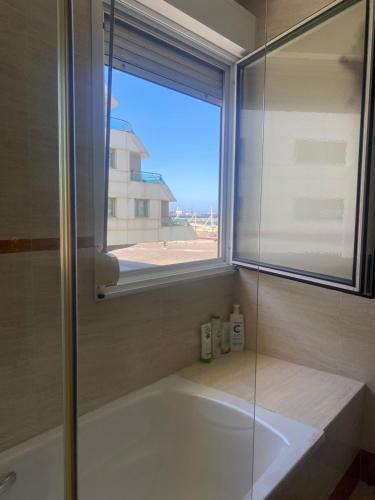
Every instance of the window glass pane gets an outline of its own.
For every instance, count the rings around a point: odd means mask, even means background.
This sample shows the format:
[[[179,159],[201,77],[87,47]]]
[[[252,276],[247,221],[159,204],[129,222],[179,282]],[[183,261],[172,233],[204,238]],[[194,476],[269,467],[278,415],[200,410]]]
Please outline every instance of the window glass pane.
[[[195,98],[119,70],[113,70],[111,137],[111,146],[116,156],[116,171],[109,171],[109,197],[116,197],[116,220],[108,219],[108,246],[119,258],[122,271],[133,270],[149,267],[214,259],[218,257],[221,107]]]
[[[135,216],[138,217],[148,217],[149,215],[149,204],[148,200],[135,200]]]
[[[141,171],[141,155],[137,153],[131,152],[130,153],[130,168],[131,172],[137,172]]]
[[[348,283],[352,280],[356,255],[355,251],[357,210],[357,195],[360,166],[360,140],[366,9],[366,2],[362,0],[326,18],[293,38],[270,47],[266,60],[264,143],[263,160],[259,259],[262,263],[314,275],[322,275]],[[241,228],[237,247],[240,258],[253,259],[252,235],[256,235],[258,226],[251,203],[248,199],[243,213],[239,212]],[[248,158],[243,152],[239,165],[239,175],[242,192],[248,191],[255,201],[260,192],[253,193],[252,181],[259,176],[257,150],[249,149]],[[241,106],[240,142],[247,135],[248,144],[257,143],[255,126],[250,132],[251,124],[244,121],[245,105]],[[249,73],[254,71],[257,65],[253,63],[242,72],[242,96],[247,95]],[[250,92],[256,100],[257,86]]]
[[[257,261],[259,256],[259,237],[261,182],[262,172],[263,142],[264,100],[264,80],[265,58],[261,57],[244,68],[240,74],[240,88],[237,131],[237,168],[235,202],[235,211],[236,215],[235,228],[234,257],[253,261]]]
[[[112,168],[116,168],[115,154],[115,150],[112,148],[110,148],[109,157],[109,167]]]

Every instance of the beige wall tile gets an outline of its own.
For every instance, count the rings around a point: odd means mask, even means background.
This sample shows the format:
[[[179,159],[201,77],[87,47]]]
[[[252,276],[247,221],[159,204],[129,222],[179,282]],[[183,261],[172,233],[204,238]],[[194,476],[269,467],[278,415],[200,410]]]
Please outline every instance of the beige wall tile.
[[[338,321],[339,296],[331,291],[312,286],[308,287],[301,283],[289,280],[282,280],[270,275],[260,274],[258,296],[254,290],[252,295],[255,304],[248,304],[251,297],[244,295],[240,301],[245,310],[252,310],[251,331],[258,331],[257,341],[260,352],[265,352],[270,355],[296,362],[310,364],[311,349],[316,350],[317,354],[314,360],[314,367],[320,369],[331,371],[337,370],[337,349],[342,349],[342,343]],[[256,287],[256,273],[244,270],[236,276],[235,290],[246,290],[250,280],[253,279],[252,288]],[[295,342],[299,347],[297,352],[293,347]],[[257,311],[254,306],[258,300]],[[255,339],[249,343],[254,346]]]
[[[27,107],[28,103],[27,82],[25,78],[25,61],[27,47],[26,30],[27,22],[25,14],[20,12],[8,3],[1,3],[0,8],[0,53],[1,67],[0,90],[0,143],[0,184],[1,188],[0,205],[0,239],[6,239],[16,237],[30,238],[31,225],[28,215],[30,211],[30,173],[27,162],[27,140],[25,141],[27,130]]]
[[[267,39],[269,40],[292,27],[331,3],[332,3],[332,0],[309,0],[308,2],[301,0],[267,0]]]
[[[307,1],[301,0],[236,0],[242,5],[248,9],[256,18],[256,45],[259,46],[264,44],[266,38],[269,40],[282,33],[332,3],[332,0],[311,0]]]
[[[61,422],[61,336],[59,318],[59,300],[52,299],[55,295],[54,289],[59,287],[59,275],[52,273],[50,252],[46,252],[44,260],[41,254],[37,255],[31,253],[0,255],[0,274],[2,278],[3,288],[0,310],[0,391],[2,395],[0,406],[1,423],[0,428],[0,450],[26,439]],[[55,255],[53,267],[58,262]]]

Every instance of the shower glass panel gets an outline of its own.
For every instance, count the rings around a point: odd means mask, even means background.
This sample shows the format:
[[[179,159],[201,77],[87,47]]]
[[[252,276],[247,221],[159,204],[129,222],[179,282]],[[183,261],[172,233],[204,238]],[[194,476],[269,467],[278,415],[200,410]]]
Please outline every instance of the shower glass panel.
[[[252,497],[255,380],[255,336],[254,298],[246,293],[256,290],[256,272],[235,299],[242,307],[246,324],[246,350],[222,355],[208,363],[201,362],[201,325],[210,321],[213,315],[219,315],[224,323],[233,309],[233,273],[190,280],[140,292],[96,299],[94,277],[96,247],[78,250],[79,284],[79,484],[80,500],[121,500],[125,496],[133,500],[148,498],[164,500],[230,500]],[[183,26],[172,52],[167,34],[161,30],[171,23],[162,21],[160,13],[146,9],[147,16],[121,2],[115,2],[115,14],[122,22],[114,23],[114,38],[119,44],[114,54],[113,87],[108,89],[110,3],[104,2],[98,25],[103,26],[103,7],[107,14],[105,32],[101,31],[102,64],[94,68],[94,85],[102,85],[103,101],[111,93],[111,120],[106,120],[113,131],[105,173],[104,147],[91,149],[93,114],[80,112],[79,108],[87,97],[86,72],[83,64],[76,67],[77,131],[77,165],[88,170],[96,159],[92,156],[101,149],[101,174],[95,179],[78,171],[78,231],[93,236],[103,224],[103,217],[108,217],[109,237],[113,238],[117,227],[123,272],[132,265],[137,273],[142,256],[133,250],[140,242],[132,240],[139,224],[159,223],[154,211],[155,202],[160,202],[161,231],[189,232],[192,238],[180,240],[181,248],[190,240],[195,240],[185,261],[195,261],[198,247],[213,247],[210,256],[217,257],[221,243],[215,212],[219,189],[226,188],[230,176],[221,175],[231,154],[221,154],[224,120],[231,120],[233,108],[225,108],[224,101],[230,98],[230,88],[222,86],[223,70],[212,62],[212,52],[197,59],[197,52],[209,42],[187,46],[187,40],[194,40],[196,21],[203,22],[197,9],[195,22]],[[208,222],[198,220],[207,231],[200,231],[192,217],[171,212],[172,196],[181,204],[180,209],[191,209],[190,203],[198,196]],[[77,50],[82,61],[90,58],[84,33],[89,11],[81,7],[76,13]],[[161,53],[146,52],[142,44],[153,38],[153,49],[159,50],[165,43],[163,55],[175,58],[176,73],[154,62]],[[107,174],[109,179],[108,212],[96,210],[94,215],[86,206],[105,207],[105,189],[98,190],[93,204],[93,185],[103,182]],[[98,138],[104,139],[105,103],[99,100],[93,106],[93,113],[102,107],[102,127]],[[233,9],[240,16],[254,19],[239,5]],[[190,174],[183,178],[193,154],[203,154],[191,164]],[[128,220],[125,229],[116,222],[124,212]],[[159,235],[160,252],[168,257],[169,237],[165,249]],[[190,2],[179,2],[182,11],[192,9]],[[158,160],[156,146],[163,146],[163,161]],[[214,194],[212,201],[205,198],[207,185]],[[108,247],[114,248],[117,242],[108,238]],[[129,48],[140,51],[135,59]],[[195,122],[185,125],[194,112]],[[200,136],[188,141],[198,129]],[[93,46],[93,61],[99,61]],[[198,160],[202,162],[200,172],[196,170]],[[124,29],[124,23],[131,24],[132,29]],[[176,88],[170,87],[174,75]],[[155,109],[159,109],[160,117],[155,116]],[[192,29],[187,38],[183,32]]]
[[[59,198],[57,60],[57,1],[19,2],[0,0],[0,116],[0,273],[2,284],[0,315],[0,497],[8,500],[63,500],[62,393],[62,373],[59,236]]]

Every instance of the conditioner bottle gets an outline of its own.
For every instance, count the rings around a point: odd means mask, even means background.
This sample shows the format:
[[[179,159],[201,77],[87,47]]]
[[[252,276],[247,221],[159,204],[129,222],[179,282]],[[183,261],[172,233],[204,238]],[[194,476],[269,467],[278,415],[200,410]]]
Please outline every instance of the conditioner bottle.
[[[240,311],[240,305],[234,305],[234,309],[232,314],[230,316],[230,346],[232,351],[244,351],[244,320],[243,316]]]

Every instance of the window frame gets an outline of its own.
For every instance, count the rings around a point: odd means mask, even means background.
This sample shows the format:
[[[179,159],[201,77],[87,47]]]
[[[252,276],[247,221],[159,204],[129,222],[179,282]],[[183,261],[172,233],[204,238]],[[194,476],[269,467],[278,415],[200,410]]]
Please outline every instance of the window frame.
[[[104,290],[100,283],[96,283],[97,297],[103,298],[141,291],[147,289],[185,281],[234,272],[231,261],[232,253],[233,191],[234,165],[234,127],[236,62],[240,56],[220,47],[209,40],[193,33],[180,25],[145,6],[134,6],[131,0],[122,0],[123,10],[127,23],[130,18],[134,25],[152,33],[153,27],[174,39],[176,46],[188,44],[192,54],[209,64],[219,67],[223,72],[223,105],[221,109],[220,150],[219,160],[218,207],[220,224],[218,238],[218,258],[203,261],[175,264],[152,268],[121,272],[119,283]],[[103,29],[104,11],[103,0],[92,0],[92,51],[93,83],[92,87],[93,111],[94,195],[95,201],[95,247],[98,252],[102,252],[104,244],[104,138],[103,130],[105,121],[103,73],[104,63],[104,33]]]
[[[365,49],[365,63],[363,77],[363,95],[361,122],[360,143],[357,188],[356,229],[353,243],[355,250],[353,269],[353,279],[350,285],[337,278],[301,270],[291,269],[266,263],[239,258],[234,256],[235,246],[236,223],[233,223],[233,252],[232,263],[237,266],[252,269],[264,273],[278,276],[318,286],[337,290],[370,298],[374,298],[374,245],[375,221],[369,222],[369,205],[374,206],[375,202],[374,197],[369,196],[375,185],[375,175],[374,160],[371,145],[374,141],[374,91],[372,87],[374,68],[374,0],[365,0],[366,6]],[[236,70],[238,82],[241,69],[250,63],[264,57],[267,61],[267,52],[282,45],[312,26],[316,25],[360,0],[340,0],[322,9],[302,22],[266,43],[236,63]],[[237,196],[237,189],[236,182],[239,166],[238,146],[235,157],[233,196],[234,203],[233,214],[235,220],[238,208],[236,202]],[[236,107],[236,136],[235,149],[239,142],[239,88],[237,88]]]
[[[135,199],[134,200],[134,214],[135,218],[149,218],[150,216],[150,199],[137,198]],[[143,215],[139,215],[139,202],[143,202],[144,213]]]

